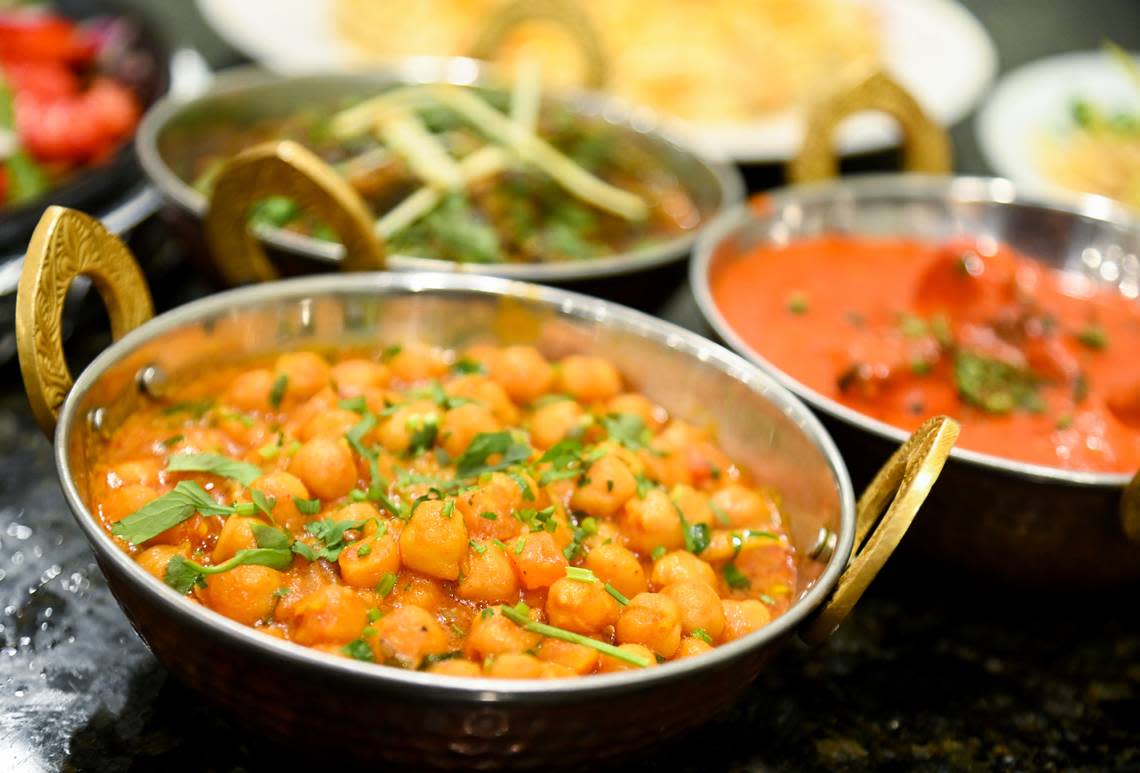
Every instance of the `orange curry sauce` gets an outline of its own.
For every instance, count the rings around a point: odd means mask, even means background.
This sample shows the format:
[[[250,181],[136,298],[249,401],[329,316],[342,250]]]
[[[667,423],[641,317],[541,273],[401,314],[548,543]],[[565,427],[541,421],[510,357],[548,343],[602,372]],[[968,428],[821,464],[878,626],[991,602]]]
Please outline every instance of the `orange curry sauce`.
[[[533,347],[477,347],[457,354],[410,344],[364,359],[295,351],[260,364],[221,367],[180,384],[161,403],[133,412],[98,450],[89,473],[90,508],[142,567],[195,602],[273,636],[338,655],[398,667],[465,676],[561,678],[640,667],[704,652],[761,628],[789,607],[796,587],[794,552],[784,529],[777,492],[759,487],[719,449],[709,431],[671,416],[643,396],[626,390],[618,370],[607,360],[575,354],[552,364]]]
[[[832,235],[761,247],[725,263],[711,278],[713,299],[733,329],[764,358],[816,392],[889,424],[911,430],[932,414],[948,414],[963,423],[960,446],[1016,460],[1075,470],[1133,472],[1140,464],[1140,306],[1113,288],[1095,285],[1080,275],[1052,270],[1005,246],[964,239],[941,244],[905,238],[874,238]]]

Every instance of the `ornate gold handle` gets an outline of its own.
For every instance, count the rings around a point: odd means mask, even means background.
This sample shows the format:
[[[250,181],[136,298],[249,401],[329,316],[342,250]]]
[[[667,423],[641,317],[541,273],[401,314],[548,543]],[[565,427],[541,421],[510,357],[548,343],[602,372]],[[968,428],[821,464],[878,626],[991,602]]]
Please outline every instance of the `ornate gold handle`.
[[[947,133],[929,117],[915,99],[896,81],[880,70],[867,76],[859,78],[852,86],[838,89],[809,108],[805,119],[804,140],[799,153],[787,166],[787,177],[791,182],[800,183],[822,180],[836,176],[839,170],[833,135],[840,122],[851,115],[865,111],[882,111],[893,117],[899,124],[903,133],[904,171],[944,175],[952,170],[952,151]]]
[[[1140,471],[1131,480],[1122,493],[1119,508],[1122,528],[1125,534],[1131,541],[1140,544]]]
[[[59,206],[51,206],[43,214],[31,238],[18,286],[16,306],[16,333],[19,361],[30,405],[40,427],[50,438],[57,422],[59,410],[74,383],[64,356],[61,323],[68,290],[75,277],[86,276],[92,280],[108,310],[113,338],[118,339],[153,316],[152,300],[143,275],[127,247],[96,220],[82,213]]]
[[[853,553],[830,598],[800,631],[800,637],[809,644],[819,643],[828,637],[844,620],[901,540],[941,472],[959,434],[960,425],[949,417],[939,416],[925,421],[883,466],[858,501],[856,509],[856,530]]]
[[[470,56],[485,60],[492,60],[509,33],[518,25],[531,21],[546,20],[558,23],[566,30],[578,46],[586,64],[586,85],[593,89],[601,89],[608,79],[609,64],[595,27],[585,12],[573,0],[512,0],[501,5],[490,17],[470,49]]]
[[[205,236],[216,266],[224,279],[231,284],[266,281],[279,278],[279,273],[269,260],[260,241],[248,226],[249,213],[254,204],[271,196],[280,195],[293,199],[302,210],[319,218],[337,233],[346,251],[339,268],[345,271],[371,271],[384,269],[385,255],[383,246],[374,230],[372,213],[358,194],[337,172],[306,148],[292,141],[264,143],[248,149],[227,162],[217,177],[204,221]]]

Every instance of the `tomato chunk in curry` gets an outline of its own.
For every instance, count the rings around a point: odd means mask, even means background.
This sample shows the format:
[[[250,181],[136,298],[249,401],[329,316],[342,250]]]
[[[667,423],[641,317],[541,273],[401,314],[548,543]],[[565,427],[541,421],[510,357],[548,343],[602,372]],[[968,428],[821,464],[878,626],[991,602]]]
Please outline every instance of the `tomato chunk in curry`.
[[[91,510],[146,570],[200,605],[273,636],[331,653],[392,666],[454,675],[523,678],[567,677],[645,667],[702,653],[761,628],[790,606],[796,582],[794,552],[783,526],[778,493],[758,486],[718,448],[709,431],[673,417],[642,395],[628,391],[612,362],[577,354],[552,363],[531,346],[475,347],[458,354],[420,345],[389,348],[376,357],[328,357],[307,350],[287,353],[256,367],[222,367],[179,384],[159,403],[134,413],[103,442],[90,473]]]
[[[993,241],[968,239],[937,243],[908,238],[829,235],[758,248],[727,261],[712,277],[712,295],[729,324],[760,355],[817,393],[892,425],[911,430],[931,415],[948,414],[962,423],[960,446],[1007,458],[1060,468],[1106,472],[1131,472],[1140,467],[1140,374],[1135,357],[1140,350],[1140,304],[1124,293],[1075,272],[1060,272]]]

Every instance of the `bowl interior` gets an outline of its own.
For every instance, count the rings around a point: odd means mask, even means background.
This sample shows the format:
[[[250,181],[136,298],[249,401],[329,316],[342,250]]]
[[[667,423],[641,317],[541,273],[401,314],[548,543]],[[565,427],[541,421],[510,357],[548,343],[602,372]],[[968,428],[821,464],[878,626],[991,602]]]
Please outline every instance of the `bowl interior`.
[[[139,146],[144,168],[166,194],[182,208],[198,217],[206,211],[206,197],[192,187],[183,149],[210,128],[290,115],[298,110],[327,106],[329,112],[400,85],[420,83],[448,83],[481,87],[500,92],[487,65],[464,59],[416,58],[393,68],[364,73],[283,77],[245,68],[220,75],[208,93],[186,103],[164,102],[148,118],[140,134]],[[705,159],[663,130],[653,113],[592,92],[565,91],[543,97],[546,104],[559,103],[588,122],[606,123],[611,130],[622,134],[622,142],[657,159],[689,193],[700,214],[699,225],[673,237],[609,257],[555,264],[458,264],[451,261],[399,255],[389,256],[389,265],[396,269],[472,271],[528,279],[570,279],[636,270],[678,258],[690,249],[697,229],[727,207],[741,200],[743,187],[738,174],[730,165]],[[267,227],[261,236],[274,247],[329,267],[342,259],[342,245]]]
[[[360,274],[349,277],[322,277],[260,285],[217,295],[163,315],[114,345],[83,373],[66,405],[57,434],[57,459],[66,494],[100,557],[147,585],[147,593],[168,595],[189,613],[221,617],[176,598],[174,592],[149,576],[115,545],[88,512],[86,472],[96,440],[89,417],[96,407],[104,410],[104,427],[113,427],[145,399],[137,386],[139,369],[154,364],[172,378],[223,362],[296,347],[326,348],[371,347],[377,351],[389,344],[415,340],[452,348],[487,342],[534,344],[551,358],[584,351],[613,359],[630,385],[667,407],[677,417],[714,427],[721,446],[760,482],[779,488],[792,539],[798,550],[799,581],[792,608],[762,631],[713,651],[708,658],[726,657],[787,632],[824,599],[846,563],[853,541],[853,499],[847,474],[833,444],[812,414],[784,389],[743,360],[704,339],[628,309],[567,292],[490,278],[432,274]],[[835,554],[823,563],[807,556],[822,526],[839,535]]]
[[[823,412],[901,443],[907,433],[831,400],[785,374],[739,336],[718,309],[710,292],[711,279],[717,272],[761,244],[786,244],[799,238],[828,234],[855,234],[885,236],[909,236],[938,240],[964,235],[1006,244],[1051,268],[1080,274],[1099,284],[1115,286],[1130,299],[1140,295],[1140,224],[1121,206],[1104,198],[1041,199],[1018,192],[1010,182],[1000,179],[884,175],[789,188],[771,195],[750,209],[740,208],[716,221],[701,238],[690,275],[701,310],[722,338]],[[1128,476],[1114,473],[1085,473],[1014,461],[956,447],[953,457],[1038,477],[1084,483],[1123,485]],[[817,266],[803,266],[804,271],[827,270]]]

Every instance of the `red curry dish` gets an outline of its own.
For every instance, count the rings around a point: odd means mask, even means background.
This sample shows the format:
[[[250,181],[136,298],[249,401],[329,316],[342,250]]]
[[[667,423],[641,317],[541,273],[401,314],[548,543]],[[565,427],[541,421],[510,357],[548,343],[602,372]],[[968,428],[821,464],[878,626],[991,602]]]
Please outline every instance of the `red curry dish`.
[[[425,346],[404,346],[375,357],[328,357],[309,351],[291,352],[260,364],[223,367],[179,383],[160,404],[134,412],[103,442],[91,467],[89,507],[141,566],[195,602],[270,635],[346,657],[446,674],[514,678],[568,677],[642,667],[702,653],[764,626],[790,606],[796,582],[794,551],[784,530],[777,493],[757,485],[716,446],[710,431],[673,417],[642,395],[626,391],[617,369],[604,359],[576,354],[551,364],[534,347],[476,347],[457,355]]]
[[[913,429],[930,415],[947,414],[962,422],[961,447],[1012,459],[1073,470],[1132,473],[1140,464],[1140,305],[1113,288],[1095,284],[1081,275],[1053,270],[1005,246],[965,239],[940,244],[910,239],[831,235],[760,247],[723,264],[710,279],[715,304],[738,335],[770,362],[819,394],[902,429]]]

